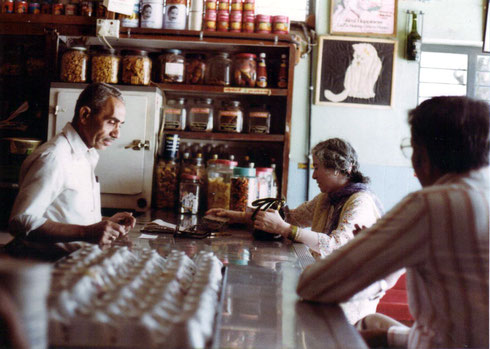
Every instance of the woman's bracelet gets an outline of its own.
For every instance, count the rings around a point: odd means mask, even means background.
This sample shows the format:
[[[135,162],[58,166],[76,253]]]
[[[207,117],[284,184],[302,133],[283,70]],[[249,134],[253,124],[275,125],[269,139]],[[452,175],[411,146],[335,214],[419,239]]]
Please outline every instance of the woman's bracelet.
[[[290,231],[287,238],[292,241],[296,241],[296,239],[298,231],[298,227],[293,225],[290,226]]]

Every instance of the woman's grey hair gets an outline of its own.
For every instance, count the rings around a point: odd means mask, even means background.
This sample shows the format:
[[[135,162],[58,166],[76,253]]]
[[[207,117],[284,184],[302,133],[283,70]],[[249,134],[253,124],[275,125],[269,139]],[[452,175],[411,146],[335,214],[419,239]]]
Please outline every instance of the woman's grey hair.
[[[345,140],[338,138],[332,138],[319,143],[312,149],[312,153],[321,163],[324,167],[338,171],[346,176],[354,183],[369,183],[369,178],[365,176],[360,172],[357,154],[354,148]]]
[[[85,88],[81,93],[76,103],[74,117],[72,122],[76,124],[79,120],[79,114],[80,110],[84,105],[90,108],[92,113],[96,114],[100,112],[104,106],[106,101],[109,97],[113,97],[119,100],[124,103],[124,101],[120,90],[115,87],[105,83],[92,83]]]

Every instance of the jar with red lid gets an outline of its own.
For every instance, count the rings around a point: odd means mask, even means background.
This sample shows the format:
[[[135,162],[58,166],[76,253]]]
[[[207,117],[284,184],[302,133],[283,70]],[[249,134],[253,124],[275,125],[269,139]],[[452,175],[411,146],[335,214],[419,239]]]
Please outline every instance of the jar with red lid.
[[[255,0],[244,0],[243,6],[243,10],[246,11],[256,12],[255,11]]]
[[[271,33],[271,16],[269,15],[257,15],[256,18],[256,33]]]
[[[280,15],[278,16],[274,16],[272,19],[272,32],[276,34],[287,34],[289,31],[289,17]]]
[[[16,1],[15,4],[15,13],[18,14],[26,14],[28,11],[28,3],[25,1]]]
[[[229,0],[219,0],[218,5],[218,11],[224,11],[228,12],[230,7],[230,3]]]
[[[215,11],[207,10],[204,19],[204,30],[207,31],[216,31],[217,12]]]
[[[240,53],[235,56],[234,73],[234,81],[237,86],[246,87],[255,87],[256,84],[257,72],[256,55],[249,53]]]
[[[242,31],[248,33],[253,33],[255,28],[255,16],[252,12],[252,14],[245,15],[245,13],[243,16]]]
[[[217,21],[217,31],[224,32],[228,31],[229,27],[229,13],[227,12],[221,12],[221,10],[218,14]]]
[[[217,9],[217,0],[206,0],[205,3],[205,8],[206,12],[211,11],[216,11]]]
[[[242,12],[240,11],[232,11],[230,18],[230,32],[241,32],[242,30]]]

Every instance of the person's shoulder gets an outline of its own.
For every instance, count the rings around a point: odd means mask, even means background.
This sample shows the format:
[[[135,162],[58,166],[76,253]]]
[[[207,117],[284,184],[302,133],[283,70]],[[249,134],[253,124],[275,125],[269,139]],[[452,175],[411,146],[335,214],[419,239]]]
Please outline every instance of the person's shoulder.
[[[29,156],[30,161],[38,160],[46,162],[59,161],[64,161],[71,153],[71,147],[65,136],[61,133],[53,138],[47,142],[38,147],[34,153]]]

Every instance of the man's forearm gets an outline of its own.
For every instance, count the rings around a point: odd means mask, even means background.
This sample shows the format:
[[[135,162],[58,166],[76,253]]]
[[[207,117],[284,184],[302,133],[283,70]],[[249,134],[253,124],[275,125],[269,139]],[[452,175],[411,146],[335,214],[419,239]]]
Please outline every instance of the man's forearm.
[[[42,225],[38,228],[30,232],[27,237],[27,240],[31,241],[40,242],[59,242],[82,241],[87,241],[85,231],[86,227],[80,225],[61,223],[48,220]]]

